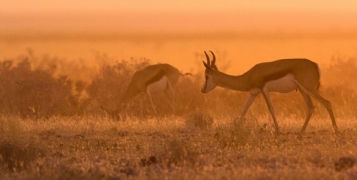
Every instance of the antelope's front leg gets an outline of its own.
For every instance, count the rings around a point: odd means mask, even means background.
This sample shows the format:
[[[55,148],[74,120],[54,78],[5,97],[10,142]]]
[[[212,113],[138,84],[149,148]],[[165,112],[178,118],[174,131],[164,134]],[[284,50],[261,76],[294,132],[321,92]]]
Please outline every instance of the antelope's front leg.
[[[175,95],[176,96],[173,88],[170,82],[167,83],[167,88],[165,92],[165,93],[169,99],[171,108],[172,108],[172,113],[174,114],[176,110],[176,99]]]
[[[241,124],[244,120],[245,115],[252,104],[256,98],[259,93],[260,95],[260,91],[251,91],[250,96],[247,101],[243,109],[242,110],[239,120],[239,121]]]

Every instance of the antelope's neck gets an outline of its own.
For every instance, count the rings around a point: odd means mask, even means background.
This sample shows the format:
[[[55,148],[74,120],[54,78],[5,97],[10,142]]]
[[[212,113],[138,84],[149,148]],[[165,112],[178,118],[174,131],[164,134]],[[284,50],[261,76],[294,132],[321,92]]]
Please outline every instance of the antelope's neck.
[[[120,100],[117,106],[117,110],[118,109],[124,108],[127,105],[129,101],[136,97],[141,91],[135,88],[131,88],[129,87],[122,98],[121,101]]]
[[[214,83],[218,86],[225,88],[234,90],[239,91],[249,91],[250,89],[247,79],[245,75],[234,76],[230,75],[220,72],[216,71],[213,77],[213,79]]]

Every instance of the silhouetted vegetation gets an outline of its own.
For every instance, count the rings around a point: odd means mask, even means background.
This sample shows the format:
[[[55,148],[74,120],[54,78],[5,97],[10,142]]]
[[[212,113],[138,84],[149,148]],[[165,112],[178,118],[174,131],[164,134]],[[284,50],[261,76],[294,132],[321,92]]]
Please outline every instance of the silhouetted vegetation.
[[[19,115],[24,118],[29,117],[48,117],[54,115],[74,115],[78,107],[78,99],[72,91],[73,82],[65,75],[57,77],[53,77],[53,69],[47,69],[41,70],[32,68],[29,59],[24,59],[17,64],[14,64],[13,61],[4,61],[0,63],[0,110],[2,114],[11,115]]]
[[[152,63],[149,59],[144,58],[119,61],[113,64],[103,64],[96,75],[89,76],[93,79],[79,80],[71,77],[85,76],[83,75],[65,74],[63,70],[67,64],[62,64],[60,60],[46,56],[39,58],[30,53],[15,60],[1,60],[0,65],[0,112],[4,115],[18,115],[24,118],[46,118],[55,116],[105,115],[99,107],[102,105],[111,108],[115,108],[122,97],[134,72],[143,68]],[[164,94],[154,95],[154,101],[160,116],[173,114],[180,115],[186,115],[193,112],[212,113],[218,116],[230,115],[238,116],[240,110],[246,101],[248,94],[218,88],[207,94],[202,94],[200,90],[203,79],[203,72],[198,72],[191,77],[181,77],[176,87],[176,109],[175,113],[167,103],[171,103]],[[322,83],[320,89],[325,97],[331,101],[337,116],[356,116],[357,109],[354,103],[357,99],[357,95],[354,90],[356,82],[357,70],[356,59],[333,58],[330,64],[322,67]],[[305,114],[305,105],[299,94],[294,91],[289,94],[272,94],[272,100],[275,105],[277,115],[298,115]],[[154,115],[145,96],[132,100],[122,114],[129,116],[138,116],[141,112],[139,100],[144,98],[144,115]],[[266,105],[262,98],[258,98],[249,112],[254,114],[267,113]],[[89,70],[83,68],[79,73],[87,74]],[[316,114],[325,113],[322,107]],[[60,68],[63,74],[58,74]],[[321,107],[316,101],[316,107]]]

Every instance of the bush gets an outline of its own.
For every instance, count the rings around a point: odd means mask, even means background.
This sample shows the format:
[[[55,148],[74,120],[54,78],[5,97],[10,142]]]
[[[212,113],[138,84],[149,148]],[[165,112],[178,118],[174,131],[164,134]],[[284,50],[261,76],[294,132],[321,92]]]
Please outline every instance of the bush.
[[[72,92],[72,81],[66,76],[62,76],[55,78],[52,70],[41,70],[32,68],[29,59],[24,59],[16,65],[11,61],[5,61],[0,63],[0,110],[2,114],[12,114],[19,115],[24,118],[31,117],[39,118],[52,116],[53,115],[74,115],[75,111],[74,108],[78,102]]]

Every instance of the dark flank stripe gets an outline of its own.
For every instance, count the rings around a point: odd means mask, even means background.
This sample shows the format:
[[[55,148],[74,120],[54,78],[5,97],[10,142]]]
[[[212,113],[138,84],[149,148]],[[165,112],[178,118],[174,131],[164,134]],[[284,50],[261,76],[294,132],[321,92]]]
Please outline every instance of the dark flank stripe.
[[[146,81],[145,85],[146,87],[151,84],[160,80],[160,78],[161,80],[164,75],[165,77],[165,71],[161,69],[159,69],[161,70],[157,72],[152,78],[147,81]]]

